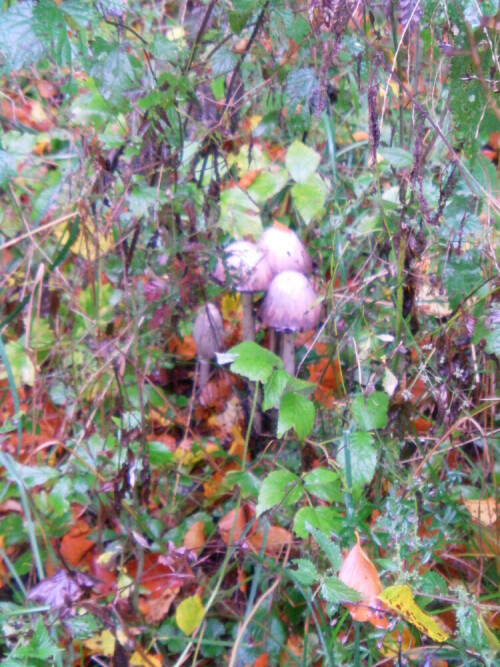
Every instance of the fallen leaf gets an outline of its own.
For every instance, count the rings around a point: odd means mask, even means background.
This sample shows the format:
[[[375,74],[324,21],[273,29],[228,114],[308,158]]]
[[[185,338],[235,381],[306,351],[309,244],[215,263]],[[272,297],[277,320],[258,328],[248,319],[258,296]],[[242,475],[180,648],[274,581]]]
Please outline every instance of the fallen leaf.
[[[62,538],[60,546],[60,552],[66,563],[72,567],[76,567],[81,561],[87,552],[91,550],[95,545],[93,540],[89,539],[90,527],[84,519],[78,519],[76,523]]]
[[[162,660],[160,655],[145,654],[144,657],[137,651],[132,654],[129,663],[130,667],[162,667]]]
[[[203,619],[205,611],[201,599],[198,595],[194,595],[185,599],[178,605],[175,617],[177,625],[182,632],[187,635],[191,635],[197,628]]]
[[[491,497],[478,500],[470,500],[464,499],[464,505],[471,515],[474,521],[488,527],[493,525],[497,522],[498,512],[498,504],[495,498]]]
[[[365,552],[361,547],[358,542],[345,557],[338,574],[339,580],[362,595],[363,601],[356,603],[344,603],[354,620],[363,622],[367,621],[377,628],[388,628],[389,622],[383,605],[377,597],[382,591],[382,585],[377,570]]]
[[[105,629],[101,633],[97,634],[82,642],[86,650],[92,655],[101,655],[107,657],[113,656],[115,649],[115,637],[110,630]]]
[[[378,597],[389,609],[399,616],[403,617],[407,621],[435,641],[442,643],[449,639],[449,635],[444,631],[441,628],[434,618],[426,613],[418,607],[413,597],[411,589],[406,585],[395,585],[385,589]]]
[[[192,524],[187,531],[184,537],[183,543],[185,548],[194,551],[198,553],[204,545],[206,541],[204,531],[204,525],[203,521],[199,520]]]

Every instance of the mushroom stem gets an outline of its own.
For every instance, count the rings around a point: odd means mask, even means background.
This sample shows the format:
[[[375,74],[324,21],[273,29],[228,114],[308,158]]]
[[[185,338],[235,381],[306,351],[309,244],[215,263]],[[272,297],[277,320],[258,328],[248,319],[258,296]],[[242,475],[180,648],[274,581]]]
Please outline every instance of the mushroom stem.
[[[281,350],[281,356],[283,363],[284,370],[291,374],[293,377],[295,374],[295,334],[292,332],[288,333],[282,333]]]
[[[255,330],[253,314],[253,294],[249,292],[250,293],[241,293],[241,297],[243,312],[243,341],[255,341]]]
[[[198,357],[199,365],[199,388],[200,390],[204,388],[208,382],[209,377],[210,363],[208,359],[202,357]]]

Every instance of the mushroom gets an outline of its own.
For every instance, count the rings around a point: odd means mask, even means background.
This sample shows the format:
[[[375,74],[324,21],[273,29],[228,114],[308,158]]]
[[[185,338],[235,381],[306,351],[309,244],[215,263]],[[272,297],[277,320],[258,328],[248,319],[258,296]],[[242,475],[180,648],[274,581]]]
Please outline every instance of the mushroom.
[[[308,275],[312,267],[312,261],[305,247],[297,236],[293,231],[282,225],[276,223],[272,226],[267,228],[262,235],[258,242],[257,247],[264,255],[267,260],[273,274],[276,275],[282,272],[292,270]]]
[[[283,332],[281,353],[284,369],[294,376],[295,370],[295,358],[294,349],[295,333],[315,328],[319,320],[321,308],[318,298],[307,277],[298,271],[283,271],[272,280],[258,314],[259,319],[273,329],[279,332]]]
[[[222,284],[226,282],[227,277],[235,290],[241,293],[243,312],[243,341],[255,341],[255,330],[253,314],[253,293],[264,291],[268,288],[273,275],[270,267],[263,254],[255,244],[245,241],[238,241],[230,244],[225,250],[224,261],[219,260],[212,275],[216,281]]]
[[[207,384],[209,375],[209,367],[210,361],[222,347],[223,339],[223,324],[221,315],[215,304],[208,303],[198,310],[193,327],[193,336],[197,350],[197,356],[200,368],[200,374],[199,385],[201,390]]]

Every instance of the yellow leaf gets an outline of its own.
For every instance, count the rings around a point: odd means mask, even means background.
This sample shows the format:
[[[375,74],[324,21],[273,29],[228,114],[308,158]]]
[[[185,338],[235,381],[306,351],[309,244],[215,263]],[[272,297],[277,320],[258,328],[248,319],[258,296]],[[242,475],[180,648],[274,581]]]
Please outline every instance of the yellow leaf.
[[[187,635],[191,635],[196,629],[202,621],[204,614],[204,610],[202,602],[198,595],[194,595],[194,596],[184,599],[177,608],[176,613],[176,621],[177,625],[182,632]]]
[[[496,499],[492,497],[490,498],[486,498],[479,500],[464,500],[464,504],[471,515],[474,521],[478,522],[485,526],[491,526],[495,524],[497,520],[497,512],[498,508]]]
[[[106,657],[110,657],[114,655],[115,647],[115,637],[109,630],[105,630],[100,633],[84,641],[83,646],[93,655],[102,655]]]
[[[449,639],[449,635],[441,629],[437,622],[429,615],[419,608],[414,599],[410,588],[405,585],[397,585],[386,588],[377,597],[397,615],[402,617],[432,639],[433,640],[441,643]]]
[[[131,667],[162,667],[161,658],[157,656],[147,655],[143,658],[140,653],[136,651],[131,657],[129,663]]]

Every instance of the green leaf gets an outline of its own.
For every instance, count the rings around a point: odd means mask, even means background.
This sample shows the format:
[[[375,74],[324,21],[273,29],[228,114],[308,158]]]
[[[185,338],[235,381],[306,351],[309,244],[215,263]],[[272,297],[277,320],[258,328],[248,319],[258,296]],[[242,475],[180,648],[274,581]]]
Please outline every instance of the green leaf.
[[[340,486],[340,479],[338,474],[332,470],[324,468],[316,468],[305,476],[303,480],[304,484],[305,490],[316,497],[326,501],[341,501],[343,496]]]
[[[248,188],[247,192],[252,199],[257,203],[261,203],[266,201],[278,193],[284,188],[288,181],[288,176],[285,170],[281,169],[277,171],[264,171],[259,174]]]
[[[342,557],[340,549],[326,534],[309,524],[306,524],[306,529],[312,536],[320,547],[324,554],[326,556],[334,570],[334,571],[338,571],[342,565]]]
[[[307,226],[314,218],[319,216],[324,211],[324,204],[326,197],[327,189],[325,184],[319,175],[313,174],[305,183],[296,183],[291,189],[291,194],[294,205]]]
[[[325,578],[320,585],[320,590],[322,595],[326,601],[333,604],[337,604],[343,602],[358,602],[363,598],[359,593],[342,582],[335,576],[332,575]]]
[[[128,56],[123,47],[117,45],[107,53],[103,53],[90,69],[90,74],[95,80],[101,94],[104,99],[114,106],[123,107],[124,98],[124,93],[132,87],[135,78],[133,69]]]
[[[15,162],[12,156],[4,150],[0,149],[0,188],[7,188],[10,178],[16,175]]]
[[[350,454],[351,468],[352,486],[354,490],[358,490],[365,484],[369,484],[372,480],[376,470],[377,464],[377,451],[375,447],[372,435],[366,432],[354,432],[350,434]],[[345,470],[345,448],[343,445],[339,450],[337,456],[337,462],[341,468]]]
[[[5,352],[17,387],[23,384],[30,386],[34,386],[35,376],[35,367],[30,357],[26,353],[25,346],[21,340],[9,341],[5,346]],[[0,379],[7,379],[7,371],[2,363],[0,363]]]
[[[296,559],[292,561],[294,565],[297,565],[297,570],[290,570],[290,573],[295,580],[300,584],[306,586],[311,586],[318,579],[318,575],[315,566],[310,560],[302,559]]]
[[[381,155],[388,164],[396,169],[409,168],[413,165],[413,155],[409,152],[403,149],[395,147],[379,147],[376,153]]]
[[[293,179],[298,183],[305,183],[315,173],[320,161],[320,155],[313,149],[298,141],[294,141],[289,148],[286,155],[285,162],[288,170]]]
[[[69,17],[80,27],[86,27],[91,22],[95,20],[98,16],[96,11],[92,5],[90,0],[64,0],[60,5],[61,11],[65,13]]]
[[[352,413],[355,420],[361,429],[368,431],[385,427],[387,423],[387,417],[389,401],[389,396],[384,392],[376,391],[368,396],[359,395],[354,398],[352,405]]]
[[[477,345],[483,338],[486,343],[485,350],[488,354],[495,354],[496,356],[500,356],[500,312],[498,309],[492,308],[487,316],[484,316],[477,320],[474,331],[473,342]]]
[[[306,527],[308,524],[320,530],[328,536],[332,531],[339,532],[342,526],[343,519],[335,509],[329,507],[319,506],[317,507],[303,507],[295,514],[293,526],[293,530],[299,538],[306,539],[309,533]]]
[[[303,489],[298,476],[291,472],[286,470],[281,470],[270,473],[262,482],[259,492],[256,512],[258,516],[272,507],[279,504],[287,506],[297,503],[303,493]]]
[[[34,29],[33,12],[34,3],[30,1],[16,2],[6,11],[0,13],[0,51],[4,57],[8,71],[19,70],[26,66],[37,62],[45,54],[45,45],[37,36]]]
[[[237,357],[230,366],[231,371],[240,375],[252,381],[267,382],[275,370],[282,367],[282,362],[280,358],[268,350],[251,341],[246,341],[230,349],[228,354]]]
[[[313,403],[300,394],[293,392],[288,392],[283,395],[279,408],[277,434],[280,439],[292,426],[300,439],[304,439],[313,430],[315,421],[315,408]]]
[[[46,482],[54,480],[60,477],[60,472],[48,466],[39,465],[35,467],[28,466],[17,462],[7,454],[4,455],[10,457],[10,461],[13,471],[12,475],[8,470],[5,474],[7,478],[14,482],[18,479],[21,479],[27,488],[31,488],[45,484]]]
[[[191,635],[202,622],[205,611],[201,600],[198,595],[194,595],[194,596],[186,598],[177,606],[175,618],[177,625],[182,632],[187,635]]]
[[[158,188],[141,185],[140,187],[136,187],[128,196],[128,200],[130,211],[134,216],[140,217],[148,214],[148,212],[157,210],[160,204],[165,202],[165,197],[158,190]]]
[[[239,239],[249,236],[257,239],[262,232],[262,222],[260,216],[260,210],[256,203],[250,198],[246,192],[237,187],[233,187],[222,192],[220,196],[220,212],[218,224],[220,228],[234,238]]]
[[[147,443],[148,447],[148,452],[149,460],[152,465],[169,465],[173,463],[175,459],[174,457],[174,453],[170,450],[168,446],[161,442],[153,440]]]
[[[268,381],[264,384],[264,393],[262,405],[262,409],[265,411],[277,406],[281,400],[283,393],[292,379],[289,373],[281,369],[277,369],[273,373]]]
[[[474,253],[468,252],[458,256],[453,253],[447,258],[444,270],[444,283],[447,291],[450,307],[453,309],[460,305],[464,298],[473,293],[483,280],[483,275],[478,256]],[[476,296],[480,296],[479,292]]]
[[[318,81],[314,69],[305,67],[291,70],[287,78],[286,91],[286,96],[291,107],[295,107],[299,104],[308,104],[318,86]]]
[[[35,35],[50,49],[50,53],[53,57],[56,63],[61,66],[71,66],[71,46],[67,31],[65,16],[59,7],[51,0],[38,0],[33,9],[33,24]]]

